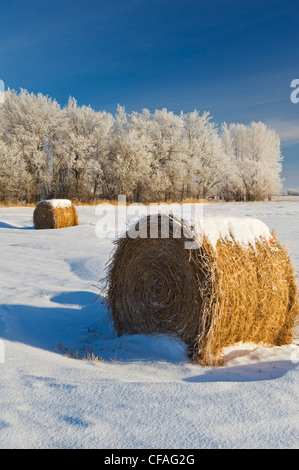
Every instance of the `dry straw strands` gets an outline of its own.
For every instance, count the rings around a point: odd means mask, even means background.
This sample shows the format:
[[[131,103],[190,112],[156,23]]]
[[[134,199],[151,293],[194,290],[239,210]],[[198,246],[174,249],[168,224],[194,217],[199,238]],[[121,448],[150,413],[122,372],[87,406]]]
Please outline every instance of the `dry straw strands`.
[[[222,349],[239,342],[262,343],[267,346],[289,344],[293,339],[293,331],[298,315],[298,306],[297,293],[293,268],[287,250],[278,241],[272,232],[270,241],[257,240],[255,246],[251,245],[245,246],[232,240],[219,238],[215,247],[204,233],[201,246],[195,249],[185,249],[185,242],[189,237],[185,232],[181,238],[173,238],[173,225],[170,221],[170,238],[161,238],[161,230],[158,238],[132,238],[128,236],[117,241],[113,256],[108,267],[108,293],[107,297],[108,309],[118,335],[126,334],[168,334],[177,336],[188,345],[193,360],[204,365],[220,366],[223,362]]]
[[[41,201],[36,207],[33,214],[34,224],[36,229],[52,229],[63,228],[72,226],[79,225],[77,213],[75,208],[71,201],[67,200],[55,200],[51,200]]]

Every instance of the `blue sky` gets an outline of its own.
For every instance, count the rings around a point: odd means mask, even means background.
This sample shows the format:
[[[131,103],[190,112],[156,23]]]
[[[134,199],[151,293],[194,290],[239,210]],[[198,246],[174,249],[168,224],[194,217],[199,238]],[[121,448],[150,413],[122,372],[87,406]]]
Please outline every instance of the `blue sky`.
[[[126,107],[128,112],[148,108],[152,111],[165,107],[177,113],[194,110],[209,111],[217,123],[263,121],[277,130],[281,137],[284,168],[285,187],[299,188],[299,105],[291,102],[291,81],[299,77],[299,4],[297,0],[61,0],[0,0],[0,77],[7,87],[17,90],[21,88],[48,95],[64,105],[70,96],[74,96],[80,105],[90,105],[95,109],[115,112],[118,103]]]

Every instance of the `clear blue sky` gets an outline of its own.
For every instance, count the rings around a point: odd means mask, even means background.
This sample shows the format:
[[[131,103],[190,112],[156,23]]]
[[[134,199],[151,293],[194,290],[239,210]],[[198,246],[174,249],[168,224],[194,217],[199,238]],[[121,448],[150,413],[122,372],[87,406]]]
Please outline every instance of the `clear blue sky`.
[[[263,121],[275,128],[281,136],[284,167],[285,187],[299,188],[299,105],[291,102],[291,81],[299,77],[299,0],[55,0],[0,0],[0,77],[7,87],[17,90],[21,88],[48,95],[64,105],[70,96],[74,96],[80,105],[90,105],[95,109],[115,112],[118,103],[126,107],[128,112],[148,108],[152,111],[165,107],[177,113],[194,109],[210,111],[216,123]]]

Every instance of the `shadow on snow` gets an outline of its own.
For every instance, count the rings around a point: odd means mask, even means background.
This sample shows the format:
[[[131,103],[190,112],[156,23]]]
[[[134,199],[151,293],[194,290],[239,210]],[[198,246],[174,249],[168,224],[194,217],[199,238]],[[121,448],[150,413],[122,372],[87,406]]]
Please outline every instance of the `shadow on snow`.
[[[25,344],[78,359],[88,358],[97,362],[107,362],[111,361],[125,364],[137,362],[154,364],[164,362],[171,364],[192,366],[186,371],[193,375],[182,379],[185,383],[228,382],[249,382],[278,379],[298,365],[286,360],[281,360],[234,366],[228,366],[217,368],[196,366],[191,363],[187,355],[187,349],[183,343],[175,338],[164,335],[153,336],[147,335],[126,335],[118,337],[114,331],[111,323],[108,318],[105,299],[92,292],[84,291],[59,292],[50,298],[53,306],[47,307],[35,307],[23,305],[0,305],[0,336],[4,339]],[[195,371],[193,367],[198,367],[198,375]]]

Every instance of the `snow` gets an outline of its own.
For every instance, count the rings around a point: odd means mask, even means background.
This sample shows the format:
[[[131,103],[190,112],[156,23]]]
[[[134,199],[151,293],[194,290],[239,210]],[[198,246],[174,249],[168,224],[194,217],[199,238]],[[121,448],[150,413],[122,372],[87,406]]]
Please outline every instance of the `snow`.
[[[226,365],[220,368],[204,367],[189,362],[184,343],[167,336],[125,335],[117,338],[109,321],[101,292],[101,280],[105,275],[105,267],[113,247],[113,239],[97,237],[96,229],[99,218],[95,207],[78,206],[80,225],[60,230],[34,230],[32,219],[34,207],[0,208],[1,257],[0,302],[0,448],[11,448],[197,449],[204,448],[298,448],[299,437],[298,420],[298,364],[299,358],[298,333],[292,345],[270,348],[252,344],[238,344],[226,349]],[[223,229],[243,238],[244,230],[236,232],[235,217],[258,219],[249,230],[264,236],[268,233],[265,227],[276,230],[279,241],[288,242],[296,270],[299,264],[299,249],[296,245],[299,233],[299,202],[279,201],[263,203],[204,204],[204,220],[211,218],[211,234],[215,219],[223,217]],[[114,216],[112,207],[107,207],[108,218]]]
[[[242,217],[208,216],[203,218],[202,223],[202,230],[209,240],[211,244],[215,247],[218,240],[222,238],[230,241],[234,241],[244,246],[249,246],[247,245],[255,246],[256,240],[269,242],[271,238],[270,228],[262,221],[256,218],[250,217]],[[201,231],[201,226],[196,230]]]
[[[52,207],[63,208],[71,207],[72,206],[72,202],[70,200],[66,199],[48,199],[50,200],[45,200],[45,202],[49,203]]]

